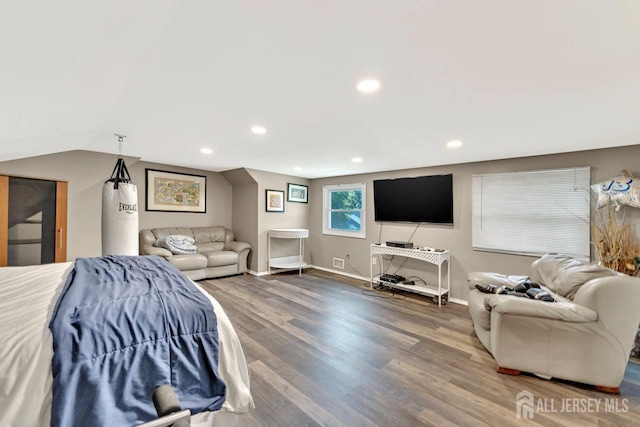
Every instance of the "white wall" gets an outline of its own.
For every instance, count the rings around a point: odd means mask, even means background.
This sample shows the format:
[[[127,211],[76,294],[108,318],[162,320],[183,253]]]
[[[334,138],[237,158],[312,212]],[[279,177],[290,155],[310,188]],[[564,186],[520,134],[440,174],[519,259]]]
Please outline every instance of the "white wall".
[[[278,174],[250,169],[246,169],[258,184],[258,202],[257,206],[258,218],[258,243],[254,250],[254,255],[257,259],[257,272],[261,273],[268,271],[268,230],[275,228],[309,228],[310,208],[308,203],[286,202],[287,183],[309,185],[309,180],[291,176]],[[285,212],[266,212],[266,189],[285,191]],[[288,242],[283,241],[279,243],[282,250],[294,255],[298,253],[297,240]],[[305,254],[305,260],[309,261],[312,255],[307,244],[307,250]]]
[[[451,250],[452,298],[467,298],[466,274],[472,271],[495,271],[507,274],[526,274],[533,257],[474,251],[471,247],[471,178],[473,174],[588,166],[592,168],[591,182],[596,183],[612,177],[624,168],[640,176],[640,168],[634,160],[640,158],[640,145],[544,156],[395,171],[312,180],[255,170],[242,170],[242,180],[230,184],[223,174],[142,162],[134,158],[124,158],[138,188],[140,207],[140,228],[188,225],[193,226],[222,225],[234,229],[238,240],[248,241],[253,247],[249,268],[258,273],[267,272],[267,232],[273,228],[309,228],[310,236],[306,243],[306,262],[332,270],[332,258],[351,257],[344,272],[369,277],[369,245],[378,241],[408,240],[416,225],[386,223],[382,226],[374,221],[373,211],[369,206],[366,217],[367,239],[357,239],[322,235],[322,185],[361,182],[367,183],[367,199],[371,207],[373,202],[372,183],[374,179],[454,173],[454,226],[421,225],[411,240],[416,244],[443,248]],[[65,181],[69,182],[68,229],[68,259],[101,255],[101,195],[103,182],[109,177],[116,161],[115,155],[83,151],[72,151],[0,163],[0,174]],[[144,185],[145,167],[207,176],[207,214],[151,212],[144,211]],[[309,185],[309,204],[285,202],[285,213],[273,213],[265,211],[265,189],[286,190],[288,183]],[[418,261],[410,260],[399,273],[406,276],[416,274],[433,283],[436,270]],[[640,208],[629,212],[636,225],[636,233],[640,235]]]
[[[231,185],[218,173],[201,171],[142,162],[135,158],[125,157],[125,161],[134,181],[138,188],[139,210],[139,228],[146,228],[187,225],[192,226],[223,225],[231,228],[231,198],[232,190]],[[68,244],[67,261],[80,257],[101,256],[101,219],[102,185],[109,178],[117,159],[116,155],[78,150],[3,162],[0,162],[0,174],[63,181],[68,182]],[[146,212],[144,207],[145,181],[145,168],[150,168],[203,175],[207,176],[207,213],[184,213]]]
[[[265,189],[274,189],[286,191],[288,182],[307,185],[310,181],[296,177],[253,170],[240,169],[223,173],[211,172],[145,162],[133,157],[124,157],[132,178],[138,189],[139,213],[139,228],[221,225],[233,229],[237,239],[251,244],[253,249],[249,259],[249,269],[260,273],[267,271],[267,231],[271,228],[309,228],[309,211],[308,204],[285,202],[285,213],[265,212]],[[72,260],[79,257],[101,256],[101,201],[102,187],[114,168],[117,155],[76,150],[4,162],[0,162],[0,174],[65,181],[69,183],[68,220],[68,246],[67,259]],[[207,176],[206,213],[158,212],[145,210],[145,172],[146,168]]]
[[[394,171],[311,180],[310,193],[310,215],[311,233],[309,241],[312,256],[311,263],[332,270],[332,257],[343,258],[349,253],[352,268],[346,267],[346,272],[369,277],[370,244],[391,240],[408,241],[415,228],[416,224],[392,223],[375,223],[373,209],[373,180],[378,179],[453,173],[454,209],[454,226],[422,224],[410,240],[416,245],[447,249],[451,251],[451,262],[452,298],[466,300],[468,293],[466,281],[467,273],[474,271],[493,271],[508,274],[528,274],[533,257],[474,251],[472,247],[472,187],[471,180],[473,174],[591,166],[591,182],[596,183],[613,177],[624,168],[640,176],[640,166],[635,159],[640,159],[640,145],[543,156]],[[322,185],[355,183],[366,182],[367,188],[366,239],[322,235]],[[437,282],[437,267],[414,260],[408,260],[399,272],[402,276],[417,275],[432,284]],[[632,209],[629,214],[636,218],[636,223],[640,222],[640,209]],[[401,260],[395,258],[390,272],[394,272]]]
[[[222,175],[231,183],[233,188],[232,219],[232,228],[235,234],[236,240],[246,242],[250,244],[252,248],[258,248],[258,184],[245,168],[222,172]],[[254,272],[258,271],[258,259],[255,249],[250,252],[248,259],[248,267],[250,271]]]
[[[232,229],[232,185],[220,173],[204,171],[139,161],[131,165],[127,165],[132,178],[138,189],[140,229],[159,227],[186,226],[190,227],[220,225]],[[168,212],[146,211],[145,206],[145,169],[152,169],[173,172],[206,176],[206,213]]]

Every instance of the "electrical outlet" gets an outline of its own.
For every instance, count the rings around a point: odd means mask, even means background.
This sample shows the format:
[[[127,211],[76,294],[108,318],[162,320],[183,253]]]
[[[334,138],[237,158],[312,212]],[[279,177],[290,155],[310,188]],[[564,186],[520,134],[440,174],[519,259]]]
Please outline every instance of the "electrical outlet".
[[[377,261],[376,257],[372,257],[372,265],[377,265]]]

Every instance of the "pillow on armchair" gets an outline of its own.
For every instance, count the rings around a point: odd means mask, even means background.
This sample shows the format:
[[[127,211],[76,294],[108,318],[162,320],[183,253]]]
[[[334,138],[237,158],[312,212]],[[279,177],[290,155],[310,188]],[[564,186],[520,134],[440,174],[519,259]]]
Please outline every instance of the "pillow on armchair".
[[[531,279],[536,282],[544,284],[552,291],[571,300],[580,287],[588,281],[597,278],[617,275],[618,273],[608,268],[562,255],[554,254],[547,254],[532,263],[531,268]]]

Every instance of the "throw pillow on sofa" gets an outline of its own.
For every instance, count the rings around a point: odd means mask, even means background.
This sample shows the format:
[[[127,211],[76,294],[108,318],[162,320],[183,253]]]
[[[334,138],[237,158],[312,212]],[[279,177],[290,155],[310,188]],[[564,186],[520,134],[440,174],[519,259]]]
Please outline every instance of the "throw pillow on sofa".
[[[550,290],[560,295],[572,300],[575,294],[582,285],[588,281],[597,278],[617,275],[618,273],[605,267],[601,266],[562,255],[554,254],[547,254],[532,263],[531,268],[531,279],[536,282],[545,284]]]
[[[156,241],[156,246],[164,248],[170,250],[174,254],[192,254],[197,252],[197,247],[194,245],[195,241],[192,237],[181,235],[170,235],[166,237],[160,238]]]

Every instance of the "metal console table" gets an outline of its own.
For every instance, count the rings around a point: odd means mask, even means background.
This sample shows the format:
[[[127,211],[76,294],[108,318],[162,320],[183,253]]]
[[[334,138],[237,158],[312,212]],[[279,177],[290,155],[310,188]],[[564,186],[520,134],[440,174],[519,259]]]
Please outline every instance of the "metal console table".
[[[433,297],[433,301],[440,306],[446,303],[450,289],[450,254],[448,250],[439,252],[419,249],[413,249],[394,247],[381,244],[371,244],[370,255],[370,287],[373,288],[374,278],[373,272],[374,264],[374,255],[391,255],[412,258],[433,264],[438,265],[438,286],[422,285],[407,285],[400,283],[393,283],[377,280],[376,281],[392,287]],[[447,265],[447,279],[446,288],[442,286],[442,264],[446,261]]]
[[[271,229],[268,233],[268,244],[269,274],[271,274],[271,269],[299,269],[299,274],[301,276],[302,268],[308,265],[304,260],[304,239],[309,237],[309,229]],[[271,258],[271,240],[275,238],[282,239],[299,239],[299,251],[298,255]]]

